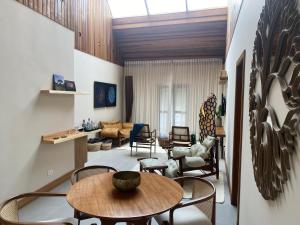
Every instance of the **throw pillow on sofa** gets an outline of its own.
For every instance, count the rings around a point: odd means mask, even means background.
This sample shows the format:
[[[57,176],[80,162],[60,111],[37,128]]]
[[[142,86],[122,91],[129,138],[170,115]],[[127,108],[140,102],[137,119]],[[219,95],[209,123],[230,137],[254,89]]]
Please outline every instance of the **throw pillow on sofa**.
[[[123,129],[132,129],[133,127],[133,123],[123,123],[122,126]]]

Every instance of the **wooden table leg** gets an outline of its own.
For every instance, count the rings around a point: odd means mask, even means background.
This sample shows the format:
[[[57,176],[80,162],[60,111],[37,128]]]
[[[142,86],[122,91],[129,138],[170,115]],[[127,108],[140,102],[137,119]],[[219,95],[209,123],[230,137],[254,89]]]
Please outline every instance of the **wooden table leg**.
[[[126,222],[127,225],[148,225],[149,218],[142,218],[135,220]],[[101,219],[101,225],[114,225],[118,222],[122,222],[122,221],[106,220]]]
[[[223,160],[224,156],[224,138],[222,137],[220,137],[220,141],[221,151],[221,157]]]
[[[148,225],[149,218],[141,218],[141,219],[129,222],[131,223],[129,224],[136,225]]]
[[[78,169],[84,167],[84,166],[87,161],[87,136],[82,137],[77,139],[75,139],[75,145],[74,149],[75,157],[75,169]]]
[[[118,222],[111,220],[105,220],[101,219],[100,222],[101,220],[101,225],[114,225]]]

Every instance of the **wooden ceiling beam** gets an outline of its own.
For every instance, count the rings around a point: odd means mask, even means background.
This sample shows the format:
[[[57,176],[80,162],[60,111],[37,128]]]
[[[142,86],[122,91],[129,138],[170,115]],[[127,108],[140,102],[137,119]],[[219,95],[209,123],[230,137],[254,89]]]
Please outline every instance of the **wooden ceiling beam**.
[[[172,59],[191,58],[224,58],[224,52],[219,52],[215,51],[217,52],[211,52],[208,54],[201,52],[200,52],[197,54],[187,54],[170,52],[162,54],[151,53],[136,55],[138,54],[126,54],[124,55],[124,59],[129,60],[136,60],[163,59]]]
[[[123,49],[121,52],[121,54],[125,56],[128,55],[132,55],[136,54],[137,56],[140,55],[149,55],[147,54],[154,55],[160,55],[169,54],[171,53],[175,55],[209,55],[211,54],[216,55],[217,52],[220,55],[224,55],[225,51],[224,48],[219,48],[221,47],[215,48],[209,48],[201,47],[203,48],[198,47],[200,48],[196,48],[178,49],[163,50],[157,49],[153,49],[145,51],[137,50],[139,51],[134,51]]]
[[[153,42],[151,41],[146,42],[130,43],[126,43],[120,44],[119,42],[119,48],[123,49],[127,48],[134,52],[134,51],[141,50],[153,49],[154,48],[159,49],[163,48],[182,49],[186,49],[196,47],[209,47],[213,48],[224,47],[226,46],[226,40],[224,39],[214,39],[214,41],[204,40],[200,40],[198,39],[193,41],[188,39],[180,40],[180,45],[178,45],[178,39],[174,39],[172,40],[165,40]]]
[[[206,34],[189,33],[185,34],[176,34],[162,35],[158,34],[156,35],[128,37],[119,37],[118,39],[118,43],[130,43],[139,42],[146,41],[144,42],[150,41],[154,42],[158,41],[174,39],[181,40],[181,39],[200,40],[212,40],[216,39],[221,40],[226,40],[226,38],[224,35],[224,31],[223,33],[219,32],[216,32],[218,31]]]
[[[216,22],[212,22],[200,23],[192,24],[176,25],[172,25],[160,27],[151,27],[132,29],[114,30],[114,33],[119,34],[117,35],[130,34],[134,35],[141,34],[158,33],[177,32],[181,31],[182,32],[188,32],[197,30],[200,31],[208,31],[218,29],[222,29],[227,30],[227,21],[220,21]]]
[[[222,9],[204,10],[196,12],[179,13],[142,17],[115,19],[113,22],[113,32],[115,39],[115,45],[117,49],[117,56],[120,61],[129,60],[159,59],[182,58],[207,58],[216,57],[224,59],[225,53],[227,25],[227,8]]]
[[[227,8],[221,8],[219,9],[202,10],[195,12],[174,13],[172,14],[158,15],[143,17],[126,18],[118,19],[113,19],[113,27],[112,25],[113,30],[120,30],[127,29],[144,28],[166,26],[174,25],[191,24],[202,23],[222,21],[227,21]]]

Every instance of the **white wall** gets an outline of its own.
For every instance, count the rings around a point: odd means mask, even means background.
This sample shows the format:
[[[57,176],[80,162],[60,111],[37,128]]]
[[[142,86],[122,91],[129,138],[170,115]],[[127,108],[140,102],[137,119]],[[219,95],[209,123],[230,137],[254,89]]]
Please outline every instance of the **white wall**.
[[[74,58],[73,54],[74,44],[74,33],[15,1],[9,0],[0,0],[0,25],[1,29],[0,42],[0,81],[1,85],[0,92],[0,144],[0,201],[12,195],[37,189],[68,172],[74,168],[73,142],[59,145],[49,145],[41,144],[41,135],[73,127],[74,119],[74,96],[49,96],[40,94],[40,89],[51,87],[53,73],[63,74],[66,79],[74,80]],[[47,176],[48,169],[54,169],[54,176]]]
[[[244,0],[240,15],[233,38],[226,61],[226,67],[229,77],[227,98],[228,102],[226,123],[227,125],[227,141],[226,145],[228,150],[226,157],[231,176],[233,139],[234,119],[235,83],[235,73],[236,63],[243,50],[246,49],[245,85],[243,129],[241,185],[240,216],[240,225],[280,225],[284,224],[289,225],[298,225],[300,218],[299,213],[300,191],[300,156],[295,155],[294,164],[294,171],[291,175],[291,182],[288,183],[285,194],[281,195],[277,201],[268,201],[264,200],[258,190],[254,179],[251,156],[249,129],[248,105],[249,81],[251,67],[252,53],[258,19],[264,4],[264,0]],[[285,108],[279,93],[276,97],[276,109]],[[276,84],[271,91],[275,92]],[[275,102],[274,99],[270,101]]]
[[[76,96],[75,103],[75,124],[77,125],[81,124],[83,119],[91,118],[96,122],[103,121],[122,120],[122,113],[123,105],[122,107],[123,98],[122,100],[123,92],[123,67],[117,65],[104,60],[100,59],[77,50],[74,50],[75,75],[76,86],[78,90],[90,91],[91,95],[83,96]],[[94,109],[93,91],[94,89],[94,81],[117,84],[117,106],[104,108]]]

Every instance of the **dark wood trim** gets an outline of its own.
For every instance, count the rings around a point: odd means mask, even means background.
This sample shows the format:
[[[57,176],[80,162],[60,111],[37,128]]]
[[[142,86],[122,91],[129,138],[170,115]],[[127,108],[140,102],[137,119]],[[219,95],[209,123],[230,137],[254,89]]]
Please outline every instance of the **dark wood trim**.
[[[240,186],[241,171],[242,147],[243,125],[244,89],[245,75],[245,71],[246,51],[244,50],[241,55],[237,61],[236,66],[236,79],[235,98],[234,131],[233,148],[232,169],[231,202],[232,204],[237,206],[237,225],[239,224],[239,220]]]
[[[50,191],[61,184],[69,179],[74,171],[75,170],[73,170],[69,172],[56,179],[44,186],[35,191],[36,192],[48,192]],[[19,203],[19,208],[22,208],[36,199],[36,197],[31,197],[33,198],[25,198],[20,200]]]

